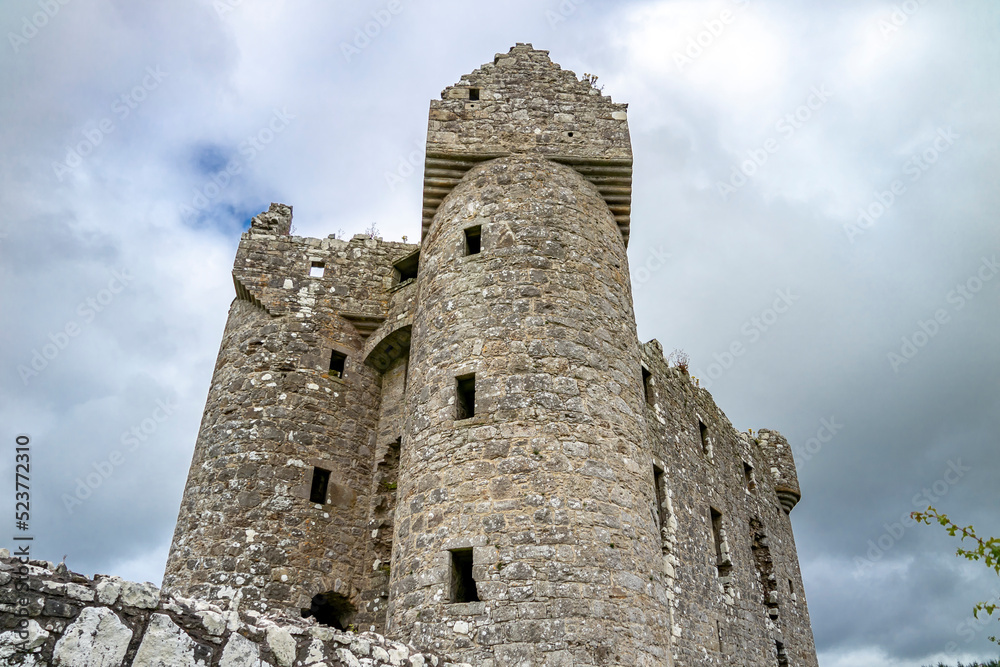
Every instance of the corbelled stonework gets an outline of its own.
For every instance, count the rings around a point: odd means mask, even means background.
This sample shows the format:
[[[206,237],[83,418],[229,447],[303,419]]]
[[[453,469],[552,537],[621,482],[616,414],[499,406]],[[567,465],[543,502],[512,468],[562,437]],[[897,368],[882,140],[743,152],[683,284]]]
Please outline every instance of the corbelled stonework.
[[[667,365],[659,342],[638,343],[627,260],[632,160],[625,108],[549,60],[547,53],[519,44],[445,90],[430,108],[421,245],[365,237],[316,239],[289,236],[292,208],[276,204],[255,219],[240,244],[233,273],[236,290],[180,512],[164,583],[167,591],[221,603],[238,596],[246,609],[312,616],[331,626],[379,631],[455,661],[479,666],[536,665],[817,666],[789,514],[800,496],[789,444],[777,432],[739,433],[685,369]]]

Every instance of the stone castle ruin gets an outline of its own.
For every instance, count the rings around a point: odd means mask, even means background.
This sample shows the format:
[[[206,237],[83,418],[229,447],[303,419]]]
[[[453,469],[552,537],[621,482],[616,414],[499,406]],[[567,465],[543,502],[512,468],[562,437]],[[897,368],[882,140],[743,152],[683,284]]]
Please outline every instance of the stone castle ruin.
[[[484,667],[577,665],[815,667],[817,662],[789,514],[801,496],[790,447],[778,432],[739,433],[685,368],[667,364],[660,343],[637,340],[626,251],[630,227],[632,152],[625,104],[614,103],[590,83],[553,63],[545,52],[521,43],[445,89],[429,107],[420,244],[397,243],[360,235],[349,240],[291,237],[292,208],[277,204],[254,219],[240,243],[233,271],[236,293],[222,342],[169,556],[163,590],[210,604],[312,619],[333,629],[375,631],[458,662]]]

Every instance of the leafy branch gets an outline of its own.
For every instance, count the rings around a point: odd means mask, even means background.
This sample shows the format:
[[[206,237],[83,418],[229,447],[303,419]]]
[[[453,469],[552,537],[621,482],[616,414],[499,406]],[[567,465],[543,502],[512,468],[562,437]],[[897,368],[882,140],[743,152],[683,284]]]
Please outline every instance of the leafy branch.
[[[955,523],[945,514],[932,507],[928,507],[926,512],[913,512],[911,515],[914,520],[929,525],[935,521],[945,528],[951,537],[959,536],[962,543],[969,539],[973,548],[958,547],[955,554],[970,561],[982,562],[1000,577],[1000,538],[992,537],[980,537],[972,525],[962,526]],[[987,615],[992,616],[994,612],[1000,605],[995,602],[978,602],[973,609],[974,618],[979,619],[979,613],[985,611]],[[996,636],[989,636],[990,640],[996,643],[1000,643]]]

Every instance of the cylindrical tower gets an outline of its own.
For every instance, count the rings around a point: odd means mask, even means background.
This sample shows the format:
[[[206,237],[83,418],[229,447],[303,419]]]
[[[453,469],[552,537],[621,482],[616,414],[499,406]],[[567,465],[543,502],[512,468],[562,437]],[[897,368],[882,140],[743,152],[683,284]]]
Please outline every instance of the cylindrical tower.
[[[206,600],[223,601],[239,596],[241,608],[311,614],[329,625],[346,626],[360,601],[366,573],[363,559],[368,543],[367,518],[373,444],[378,415],[380,374],[361,361],[363,340],[355,326],[338,314],[348,307],[363,309],[363,301],[341,295],[338,259],[350,273],[355,293],[381,294],[392,265],[380,259],[367,267],[372,241],[315,240],[287,236],[292,210],[274,205],[271,211],[255,218],[238,251],[234,276],[238,295],[231,308],[196,445],[164,578],[165,590]]]
[[[534,155],[496,158],[471,169],[439,207],[423,243],[412,343],[406,436],[403,440],[388,631],[481,665],[492,658],[496,665],[668,665],[666,593],[654,575],[662,568],[659,536],[653,515],[655,492],[645,444],[640,354],[636,335],[625,246],[615,218],[597,189],[575,170]]]

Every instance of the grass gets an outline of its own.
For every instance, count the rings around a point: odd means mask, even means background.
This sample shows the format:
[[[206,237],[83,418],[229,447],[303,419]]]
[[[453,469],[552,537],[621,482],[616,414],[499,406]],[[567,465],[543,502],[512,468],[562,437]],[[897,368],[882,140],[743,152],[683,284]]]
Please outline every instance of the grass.
[[[968,663],[969,664],[958,663],[956,667],[1000,667],[1000,661],[996,660],[991,660],[991,661],[982,663],[978,662]],[[936,667],[949,667],[949,666],[944,663],[939,662]],[[925,666],[928,667],[934,667],[936,666]]]

